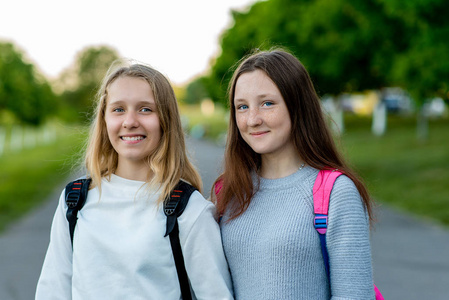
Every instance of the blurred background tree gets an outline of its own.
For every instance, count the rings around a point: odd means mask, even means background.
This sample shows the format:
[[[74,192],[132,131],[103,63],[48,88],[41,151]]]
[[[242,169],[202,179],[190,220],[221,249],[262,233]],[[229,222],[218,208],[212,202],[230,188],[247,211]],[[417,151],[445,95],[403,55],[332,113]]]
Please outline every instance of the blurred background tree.
[[[43,76],[36,72],[35,67],[31,64],[25,61],[21,50],[17,49],[12,43],[0,43],[0,115],[12,115],[16,122],[35,126],[43,123],[46,118],[56,113],[57,109],[57,99],[49,83]],[[0,120],[0,124],[5,122],[5,120]]]
[[[58,89],[61,93],[61,98],[66,110],[64,114],[67,120],[86,123],[90,118],[94,104],[93,100],[96,92],[100,85],[102,80],[112,63],[119,58],[118,52],[113,48],[109,46],[95,46],[85,48],[78,53],[72,66],[64,70],[59,78],[57,83]]]
[[[428,124],[426,108],[428,101],[435,97],[439,97],[448,102],[449,94],[449,44],[447,40],[449,33],[449,2],[442,0],[429,0],[425,1],[415,0],[406,1],[392,0],[380,0],[387,14],[399,21],[404,29],[401,36],[406,36],[406,47],[394,54],[391,71],[388,75],[389,82],[402,87],[411,94],[418,108],[418,128],[417,132],[419,140],[426,139],[428,135]],[[395,39],[402,37],[397,35]]]
[[[208,93],[205,87],[207,83],[205,82],[206,78],[204,77],[200,77],[195,79],[190,83],[188,85],[186,88],[182,98],[181,99],[183,103],[188,104],[197,104],[202,100],[208,97]]]

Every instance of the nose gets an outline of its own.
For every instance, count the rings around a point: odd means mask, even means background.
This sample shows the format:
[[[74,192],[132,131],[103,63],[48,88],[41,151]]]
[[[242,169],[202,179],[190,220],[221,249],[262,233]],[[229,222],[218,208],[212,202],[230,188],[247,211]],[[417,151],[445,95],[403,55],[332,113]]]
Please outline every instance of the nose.
[[[134,112],[128,112],[125,117],[122,125],[123,127],[128,129],[133,128],[135,128],[139,126],[138,118]]]
[[[250,108],[248,114],[247,125],[251,127],[253,127],[261,125],[263,122],[262,116],[261,115],[257,108]]]

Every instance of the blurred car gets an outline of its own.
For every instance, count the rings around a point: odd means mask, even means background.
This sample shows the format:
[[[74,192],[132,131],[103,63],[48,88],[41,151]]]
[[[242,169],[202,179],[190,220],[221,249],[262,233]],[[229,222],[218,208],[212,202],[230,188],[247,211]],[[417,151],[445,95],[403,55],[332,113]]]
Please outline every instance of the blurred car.
[[[413,102],[411,98],[407,92],[400,88],[396,87],[392,87],[388,88],[381,89],[381,100],[385,103],[387,111],[391,113],[409,113],[413,111]]]

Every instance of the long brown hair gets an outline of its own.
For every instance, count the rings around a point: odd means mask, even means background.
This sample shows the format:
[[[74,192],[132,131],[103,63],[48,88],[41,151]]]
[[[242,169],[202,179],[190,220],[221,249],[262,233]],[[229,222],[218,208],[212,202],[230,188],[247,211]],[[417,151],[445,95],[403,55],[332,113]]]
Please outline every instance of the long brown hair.
[[[248,207],[255,190],[251,176],[251,171],[257,171],[261,164],[261,156],[253,150],[243,139],[240,134],[237,126],[235,114],[234,99],[236,83],[240,76],[244,73],[261,70],[276,84],[287,106],[292,125],[292,138],[295,146],[302,160],[308,165],[317,169],[338,169],[352,180],[360,193],[371,221],[373,220],[372,211],[372,202],[365,185],[353,170],[347,165],[342,156],[338,151],[322,110],[320,100],[315,90],[307,70],[297,58],[283,49],[276,49],[269,51],[259,51],[243,59],[234,73],[229,85],[228,91],[229,95],[230,116],[227,141],[224,160],[224,172],[216,181],[221,181],[222,187],[218,195],[217,210],[222,213],[229,208],[231,218],[235,218],[242,214]]]
[[[106,128],[105,117],[105,111],[108,95],[108,87],[119,77],[131,77],[144,79],[150,86],[154,95],[162,134],[158,147],[147,158],[148,167],[153,171],[154,177],[148,184],[159,185],[161,190],[159,202],[163,201],[181,178],[187,181],[201,192],[202,186],[201,177],[189,160],[186,153],[185,141],[176,98],[172,87],[167,78],[162,74],[148,65],[126,61],[120,61],[113,64],[105,77],[97,95],[96,111],[92,124],[85,156],[85,163],[88,174],[93,180],[93,186],[97,186],[101,189],[101,178],[110,176],[116,171],[118,160],[118,155],[109,140]]]

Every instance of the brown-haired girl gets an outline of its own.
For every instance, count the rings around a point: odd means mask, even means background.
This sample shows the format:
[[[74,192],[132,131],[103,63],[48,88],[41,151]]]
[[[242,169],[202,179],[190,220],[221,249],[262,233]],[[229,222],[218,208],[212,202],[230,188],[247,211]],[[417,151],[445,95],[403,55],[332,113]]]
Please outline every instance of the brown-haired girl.
[[[325,120],[319,100],[307,71],[297,58],[286,51],[277,49],[272,51],[258,52],[242,60],[235,72],[229,86],[229,100],[231,110],[223,173],[217,181],[213,191],[218,199],[217,209],[224,213],[221,225],[222,239],[232,278],[236,299],[293,299],[374,299],[369,232],[369,226],[372,215],[371,200],[363,183],[344,161],[337,149]],[[326,273],[318,235],[313,224],[314,216],[312,190],[318,172],[323,169],[338,169],[344,174],[336,180],[330,199],[327,245],[330,262],[330,283]]]

